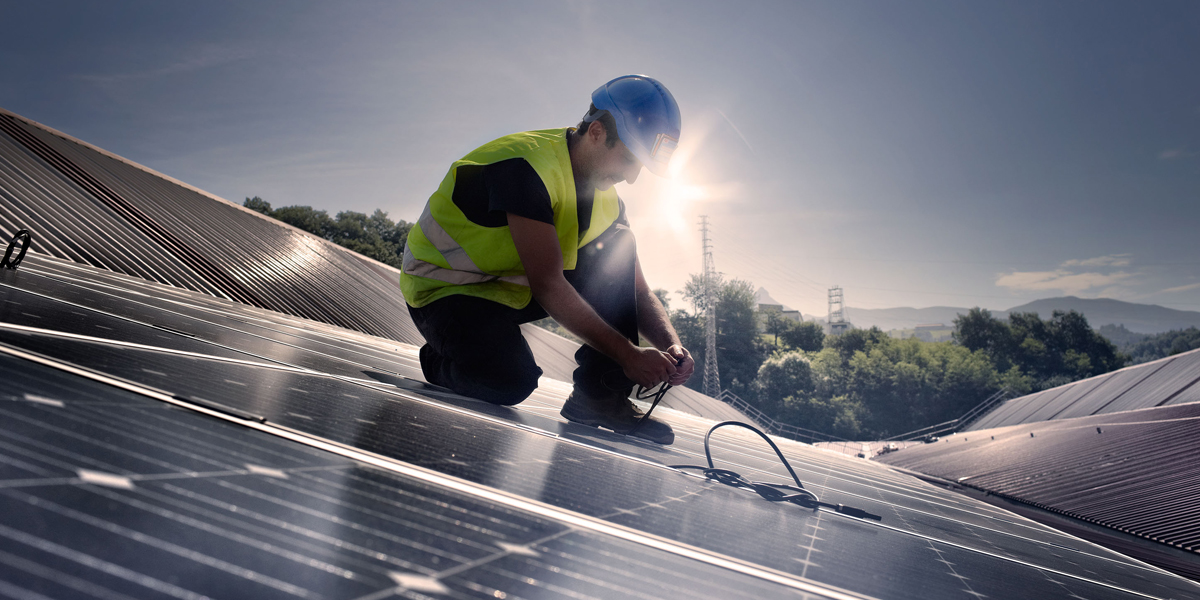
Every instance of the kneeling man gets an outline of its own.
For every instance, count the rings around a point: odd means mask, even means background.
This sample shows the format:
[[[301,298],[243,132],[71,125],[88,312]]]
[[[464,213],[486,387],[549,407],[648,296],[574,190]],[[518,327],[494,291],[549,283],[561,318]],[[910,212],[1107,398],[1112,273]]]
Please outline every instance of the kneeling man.
[[[577,127],[515,133],[489,142],[454,163],[409,234],[400,282],[412,319],[427,341],[419,355],[426,381],[471,397],[502,405],[518,404],[534,391],[541,373],[518,325],[549,316],[586,342],[575,355],[574,389],[560,413],[569,421],[639,436],[665,445],[674,442],[671,426],[653,416],[647,420],[629,398],[633,385],[683,384],[694,371],[694,360],[682,345],[662,306],[643,277],[623,203],[612,187],[621,181],[635,182],[643,166],[664,176],[680,135],[680,115],[674,98],[662,84],[650,77],[631,75],[612,80],[595,91],[587,114]],[[639,333],[655,347],[639,347]]]

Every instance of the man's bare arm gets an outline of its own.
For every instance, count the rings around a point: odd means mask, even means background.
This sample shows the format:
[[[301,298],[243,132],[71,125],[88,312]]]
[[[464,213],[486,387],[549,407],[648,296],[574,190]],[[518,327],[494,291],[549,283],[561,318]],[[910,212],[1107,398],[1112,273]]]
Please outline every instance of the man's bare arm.
[[[508,213],[508,224],[519,256],[525,269],[535,299],[555,320],[597,350],[616,361],[623,368],[626,375],[637,384],[647,387],[666,381],[676,373],[675,361],[667,354],[655,349],[637,347],[604,321],[565,279],[557,234],[553,225]]]
[[[645,279],[640,266],[640,261],[635,258],[635,290],[637,301],[638,325],[640,333],[658,349],[669,354],[677,361],[677,372],[667,381],[673,385],[681,385],[686,382],[694,371],[694,360],[687,349],[682,346],[677,333],[674,329],[665,310],[657,296],[653,293]]]

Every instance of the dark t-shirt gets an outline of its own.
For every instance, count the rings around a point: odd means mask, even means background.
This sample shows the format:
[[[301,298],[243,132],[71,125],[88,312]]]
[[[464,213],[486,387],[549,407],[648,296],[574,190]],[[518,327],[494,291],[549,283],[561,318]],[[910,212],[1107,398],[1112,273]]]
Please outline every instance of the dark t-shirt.
[[[474,165],[458,167],[453,201],[470,221],[486,227],[499,227],[507,225],[507,212],[538,221],[554,225],[554,217],[550,197],[544,183],[530,164],[524,158],[514,158],[483,166]],[[580,199],[577,203],[579,234],[581,239],[591,220],[592,202]],[[623,202],[618,199],[620,209],[616,223],[628,226]]]

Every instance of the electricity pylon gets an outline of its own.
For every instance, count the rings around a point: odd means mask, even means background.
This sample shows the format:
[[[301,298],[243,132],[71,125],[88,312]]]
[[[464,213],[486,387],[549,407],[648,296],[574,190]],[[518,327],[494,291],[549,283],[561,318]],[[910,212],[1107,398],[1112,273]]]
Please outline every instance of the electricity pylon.
[[[717,293],[716,286],[718,282],[709,234],[707,216],[701,215],[701,226],[703,245],[703,258],[704,272],[703,276],[705,312],[705,342],[704,393],[713,398],[720,396],[720,383],[716,347],[716,315]]]
[[[849,328],[849,324],[845,318],[843,289],[839,286],[835,286],[829,289],[829,305],[828,320],[831,335],[839,335],[844,332]]]

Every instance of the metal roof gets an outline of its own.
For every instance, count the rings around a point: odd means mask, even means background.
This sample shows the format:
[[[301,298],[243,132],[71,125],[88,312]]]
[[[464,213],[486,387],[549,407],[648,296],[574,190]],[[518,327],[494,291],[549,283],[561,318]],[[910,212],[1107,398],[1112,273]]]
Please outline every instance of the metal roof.
[[[1061,419],[959,433],[936,442],[909,447],[877,458],[880,462],[904,468],[1187,551],[1186,571],[1200,577],[1200,470],[1195,467],[1200,451],[1200,404],[1181,404],[1125,412],[1107,413],[1072,419]]]
[[[1009,400],[971,425],[968,429],[974,431],[1019,424],[1125,411],[1160,406],[1200,402],[1200,350],[1193,351],[1138,365]]]

